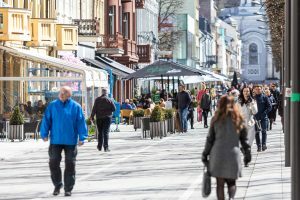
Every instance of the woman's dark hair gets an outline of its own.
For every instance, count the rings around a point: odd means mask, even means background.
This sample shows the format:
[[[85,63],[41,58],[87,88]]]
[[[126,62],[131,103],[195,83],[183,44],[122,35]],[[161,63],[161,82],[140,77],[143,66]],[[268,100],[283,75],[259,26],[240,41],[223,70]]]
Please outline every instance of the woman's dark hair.
[[[250,87],[246,86],[247,87],[243,87],[240,93],[239,97],[239,101],[242,107],[245,103],[246,104],[252,101],[253,98],[252,93],[252,89]],[[244,99],[243,91],[248,88],[250,92],[250,94],[249,99],[246,101],[245,97]]]
[[[217,121],[221,121],[225,120],[227,116],[230,116],[236,129],[237,133],[238,133],[243,129],[244,125],[243,126],[244,119],[239,109],[232,96],[225,95],[223,96],[222,96],[219,102],[217,111],[216,111],[211,123],[213,125]]]

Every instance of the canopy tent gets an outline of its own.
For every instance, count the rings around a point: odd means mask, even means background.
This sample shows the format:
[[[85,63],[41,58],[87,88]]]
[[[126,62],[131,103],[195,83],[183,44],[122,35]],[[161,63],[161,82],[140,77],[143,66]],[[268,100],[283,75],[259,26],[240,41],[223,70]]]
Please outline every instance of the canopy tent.
[[[190,84],[204,82],[208,82],[221,81],[221,80],[210,75],[205,75],[207,76],[193,76],[185,77],[184,80],[184,84]]]
[[[167,61],[165,61],[159,60],[133,73],[132,73],[125,77],[127,79],[141,78],[162,77],[167,77],[186,76],[205,75],[206,73],[200,70],[183,65],[178,63]]]

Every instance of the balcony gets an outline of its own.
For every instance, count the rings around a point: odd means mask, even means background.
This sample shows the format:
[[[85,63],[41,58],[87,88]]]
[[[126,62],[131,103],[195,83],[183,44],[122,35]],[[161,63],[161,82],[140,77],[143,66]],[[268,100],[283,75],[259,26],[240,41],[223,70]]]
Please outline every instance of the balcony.
[[[135,0],[136,4],[136,8],[138,9],[142,9],[145,8],[145,0]]]
[[[123,43],[123,36],[119,33],[115,35],[103,35],[102,37],[102,41],[97,43],[97,52],[101,54],[124,54]]]
[[[209,55],[211,56],[207,56],[207,64],[211,65],[216,64],[217,64],[217,56],[213,55]]]
[[[100,27],[100,20],[94,19],[77,19],[73,20],[74,24],[78,26],[78,38],[79,42],[100,42],[102,41],[102,37],[101,34],[103,31]]]
[[[56,23],[57,23],[55,19],[50,19],[32,18],[31,21],[31,41],[26,43],[26,46],[34,47],[49,46],[56,46]]]
[[[138,61],[138,57],[136,53],[136,42],[128,39],[124,39],[123,47],[124,51],[124,56],[127,56],[129,60],[129,61],[136,62]]]
[[[78,29],[76,25],[64,24],[58,24],[56,25],[57,41],[57,45],[56,49],[59,50],[77,50],[78,46]]]
[[[137,52],[139,59],[139,63],[150,63],[151,61],[151,48],[150,44],[146,44],[148,45],[137,45]]]
[[[21,9],[1,7],[0,10],[0,41],[29,41],[31,40],[30,29],[30,19],[31,11],[23,9]]]

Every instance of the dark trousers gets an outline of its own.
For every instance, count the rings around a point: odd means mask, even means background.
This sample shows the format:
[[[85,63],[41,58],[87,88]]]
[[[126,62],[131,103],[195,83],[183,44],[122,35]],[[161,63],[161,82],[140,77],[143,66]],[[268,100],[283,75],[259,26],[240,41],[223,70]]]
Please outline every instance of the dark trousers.
[[[194,110],[189,110],[188,119],[190,122],[191,128],[193,128],[194,122]]]
[[[266,145],[267,135],[268,119],[264,119],[260,121],[261,123],[261,131],[259,131],[256,129],[256,135],[255,133],[256,143],[258,147],[262,145]],[[262,140],[260,140],[260,132],[262,133]]]
[[[107,117],[103,118],[97,119],[98,139],[98,148],[102,149],[102,145],[104,148],[108,148],[109,133],[110,129],[111,121],[111,117]]]
[[[58,187],[62,185],[62,174],[60,166],[60,163],[62,158],[61,154],[64,149],[65,155],[65,161],[64,182],[64,187],[65,191],[72,191],[73,187],[75,183],[75,166],[77,153],[77,149],[76,145],[62,145],[50,144],[49,149],[49,165],[51,174],[51,178],[53,183],[55,187]]]
[[[209,111],[211,110],[207,109],[203,109],[203,112],[204,124],[205,125],[207,126],[208,124],[207,120]]]

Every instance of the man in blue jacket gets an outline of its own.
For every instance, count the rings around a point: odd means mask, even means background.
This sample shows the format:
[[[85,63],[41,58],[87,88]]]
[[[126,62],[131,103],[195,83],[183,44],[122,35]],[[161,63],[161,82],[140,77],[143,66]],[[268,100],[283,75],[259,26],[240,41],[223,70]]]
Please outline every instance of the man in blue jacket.
[[[261,150],[264,151],[267,149],[266,143],[267,137],[268,116],[268,114],[272,109],[272,105],[268,97],[262,93],[262,86],[258,85],[254,86],[255,99],[257,103],[258,111],[256,115],[255,116],[256,121],[258,122],[256,125],[256,135],[255,135],[257,147],[257,151],[260,152]],[[262,134],[262,140],[260,140],[260,131]]]
[[[60,89],[59,99],[55,100],[49,104],[42,119],[41,130],[41,138],[46,142],[50,136],[49,157],[49,164],[52,181],[55,187],[53,194],[55,196],[59,194],[60,190],[63,186],[62,179],[62,174],[60,166],[62,149],[65,153],[64,189],[65,191],[65,196],[71,196],[71,192],[75,183],[75,164],[77,153],[77,145],[79,140],[79,146],[84,145],[84,140],[88,137],[87,128],[84,115],[81,106],[73,100],[71,99],[72,91],[70,87],[65,86]]]

